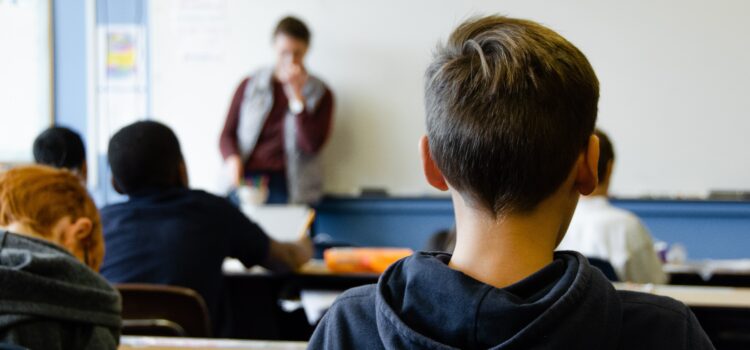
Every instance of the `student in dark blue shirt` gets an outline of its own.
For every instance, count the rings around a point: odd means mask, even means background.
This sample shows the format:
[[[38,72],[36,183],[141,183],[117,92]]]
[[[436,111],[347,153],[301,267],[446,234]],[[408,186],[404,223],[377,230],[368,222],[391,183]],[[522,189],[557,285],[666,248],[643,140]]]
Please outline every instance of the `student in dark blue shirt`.
[[[117,132],[110,141],[108,156],[113,175],[113,184],[116,190],[129,196],[128,201],[103,208],[101,213],[107,254],[100,273],[112,283],[150,283],[182,286],[194,289],[204,297],[216,329],[224,319],[222,297],[222,262],[227,257],[235,257],[248,267],[259,264],[276,270],[295,269],[308,260],[312,254],[312,246],[308,237],[294,243],[277,242],[265,235],[261,229],[225,199],[202,191],[189,189],[185,165],[177,138],[168,127],[157,122],[147,121],[130,125]]]
[[[378,284],[353,289],[343,294],[322,319],[308,346],[314,349],[710,349],[714,348],[687,306],[670,298],[615,290],[605,276],[577,252],[553,252],[566,232],[580,194],[590,194],[597,184],[598,138],[593,135],[599,94],[598,81],[589,62],[577,48],[552,30],[530,21],[494,16],[472,19],[460,25],[436,51],[426,73],[425,96],[427,135],[421,139],[420,149],[425,177],[431,185],[452,195],[457,233],[454,253],[419,253],[395,263],[380,278]]]

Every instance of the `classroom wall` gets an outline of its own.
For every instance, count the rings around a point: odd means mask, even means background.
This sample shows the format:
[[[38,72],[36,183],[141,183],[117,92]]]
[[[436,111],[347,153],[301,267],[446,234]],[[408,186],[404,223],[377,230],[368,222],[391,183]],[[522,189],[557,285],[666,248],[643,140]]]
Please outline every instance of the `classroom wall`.
[[[274,1],[211,0],[205,1],[151,1],[150,22],[154,116],[174,126],[183,141],[193,185],[217,191],[221,163],[218,148],[218,137],[233,90],[244,75],[273,59],[270,49],[270,32],[281,15],[294,14],[308,21],[313,31],[313,44],[308,61],[310,69],[324,78],[336,92],[336,118],[333,136],[324,152],[328,193],[356,193],[361,187],[382,187],[397,195],[433,193],[420,174],[416,146],[418,137],[423,133],[422,75],[433,47],[460,21],[474,14],[499,13],[530,18],[551,26],[572,41],[589,57],[601,81],[600,122],[614,140],[618,156],[612,191],[624,196],[647,195],[687,196],[704,195],[711,189],[750,189],[750,169],[744,140],[750,128],[750,99],[744,98],[750,73],[750,41],[744,37],[750,30],[750,22],[745,18],[750,9],[750,2],[739,0],[712,2],[699,0],[629,1],[572,0],[552,1],[531,0],[415,1],[286,0]]]

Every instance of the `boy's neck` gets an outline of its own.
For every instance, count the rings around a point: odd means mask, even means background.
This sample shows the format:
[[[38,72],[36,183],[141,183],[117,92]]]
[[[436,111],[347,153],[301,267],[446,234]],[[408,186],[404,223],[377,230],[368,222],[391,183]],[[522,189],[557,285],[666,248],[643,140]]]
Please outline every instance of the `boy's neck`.
[[[569,207],[572,203],[561,203],[543,202],[531,213],[523,215],[508,215],[500,218],[496,218],[484,211],[468,207],[461,196],[454,192],[453,199],[456,214],[457,236],[455,249],[449,266],[477,280],[498,288],[503,288],[518,282],[543,268],[552,262],[555,249],[567,227],[569,220],[559,206]],[[557,211],[547,209],[551,206],[558,206]],[[575,202],[573,202],[570,212],[575,208]]]
[[[591,194],[590,194],[586,197],[609,197],[609,182],[607,179],[607,181],[600,183]]]

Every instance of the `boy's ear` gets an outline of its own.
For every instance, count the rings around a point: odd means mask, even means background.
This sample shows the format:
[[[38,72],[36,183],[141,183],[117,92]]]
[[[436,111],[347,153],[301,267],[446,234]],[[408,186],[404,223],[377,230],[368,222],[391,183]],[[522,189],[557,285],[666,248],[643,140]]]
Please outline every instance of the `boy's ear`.
[[[600,149],[598,136],[594,135],[591,135],[588,142],[588,146],[580,157],[577,171],[576,182],[576,186],[579,192],[584,195],[588,195],[594,191],[598,185],[598,164]]]
[[[441,191],[447,191],[449,187],[440,170],[435,163],[431,155],[429,145],[429,141],[426,135],[423,135],[420,140],[419,149],[422,161],[423,169],[427,182],[432,186]]]
[[[81,217],[71,223],[71,226],[67,229],[67,233],[77,241],[82,241],[86,239],[91,235],[93,227],[93,223],[91,219],[85,217]]]

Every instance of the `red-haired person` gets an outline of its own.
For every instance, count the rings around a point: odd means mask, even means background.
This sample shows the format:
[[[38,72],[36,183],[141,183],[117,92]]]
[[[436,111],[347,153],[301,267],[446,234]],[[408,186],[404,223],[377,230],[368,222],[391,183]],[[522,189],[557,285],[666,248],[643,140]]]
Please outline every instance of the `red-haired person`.
[[[5,230],[0,230],[0,326],[0,342],[17,344],[32,349],[117,349],[121,324],[119,295],[97,272],[103,260],[104,248],[102,229],[97,208],[78,177],[70,171],[37,165],[14,168],[0,175],[0,226]]]

